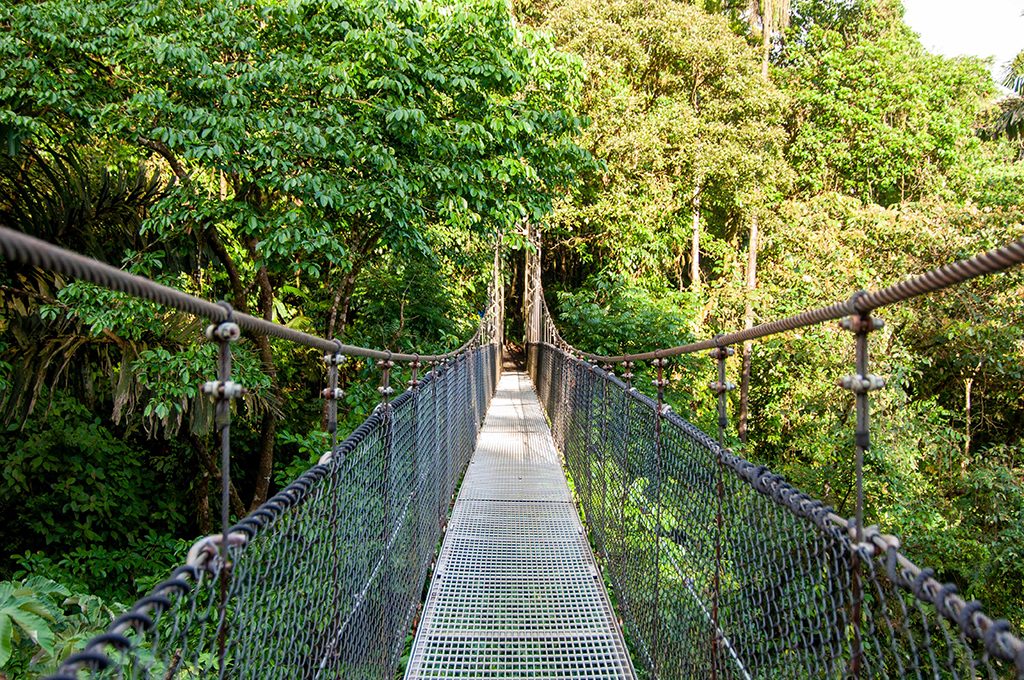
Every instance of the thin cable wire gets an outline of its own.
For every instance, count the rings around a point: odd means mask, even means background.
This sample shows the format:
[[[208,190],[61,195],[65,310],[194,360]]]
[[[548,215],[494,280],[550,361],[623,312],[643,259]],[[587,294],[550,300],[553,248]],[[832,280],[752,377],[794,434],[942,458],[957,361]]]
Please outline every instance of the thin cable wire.
[[[918,568],[900,550],[898,539],[869,526],[858,542],[851,523],[766,468],[740,458],[676,414],[608,372],[546,341],[529,346],[531,373],[583,511],[588,531],[602,559],[637,659],[656,677],[781,678],[947,678],[987,677],[1024,679],[1024,643],[1005,620],[992,620],[976,602],[964,600],[954,586],[937,581],[932,570]],[[724,485],[720,524],[716,504],[719,484]],[[854,562],[859,564],[856,581],[851,575]]]
[[[718,346],[729,346],[853,315],[866,315],[875,309],[954,286],[976,277],[999,272],[1024,263],[1024,237],[1006,245],[964,260],[949,264],[877,291],[856,294],[846,301],[805,311],[798,314],[743,330],[683,345],[639,353],[608,356],[582,351],[566,343],[554,328],[556,343],[576,354],[596,363],[621,363],[627,361],[644,361],[675,356],[713,349]],[[548,313],[545,305],[544,314]]]
[[[0,225],[0,253],[8,259],[62,274],[156,303],[218,323],[227,319],[229,312],[222,306],[133,274]],[[419,355],[399,353],[348,345],[295,330],[284,325],[235,311],[232,319],[242,328],[257,334],[275,337],[322,351],[381,360],[404,361],[443,361],[456,356],[475,344],[480,337],[479,331],[461,347],[451,352],[433,355]]]

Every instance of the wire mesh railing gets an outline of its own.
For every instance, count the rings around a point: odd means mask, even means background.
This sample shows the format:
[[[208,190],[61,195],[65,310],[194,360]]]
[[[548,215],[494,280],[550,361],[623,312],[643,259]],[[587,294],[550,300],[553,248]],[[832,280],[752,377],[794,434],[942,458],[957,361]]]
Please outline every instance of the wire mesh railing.
[[[870,443],[867,393],[884,385],[884,380],[868,373],[867,335],[882,324],[870,314],[878,308],[1024,263],[1024,238],[990,252],[931,271],[876,292],[855,294],[850,300],[700,342],[633,355],[603,356],[580,351],[563,341],[543,301],[538,255],[528,256],[524,317],[527,321],[528,367],[551,423],[556,444],[562,452],[596,550],[602,560],[637,659],[656,678],[829,678],[833,677],[1024,678],[1024,643],[1005,620],[992,620],[977,601],[965,601],[954,586],[937,581],[932,570],[919,568],[900,551],[899,539],[863,525],[862,459]],[[725,362],[734,344],[846,316],[842,325],[856,337],[857,372],[841,381],[856,396],[856,516],[847,521],[765,468],[742,459],[724,447],[726,400]],[[663,401],[665,358],[709,349],[718,362],[719,438],[714,440],[671,411]],[[633,367],[648,360],[656,371],[657,400],[632,387]],[[613,364],[622,368],[622,380],[612,373]]]
[[[995,622],[982,633],[973,617],[980,612],[977,603],[954,604],[955,587],[938,584],[927,570],[910,572],[894,538],[874,535],[887,548],[878,550],[873,540],[858,545],[848,524],[835,516],[828,507],[787,484],[782,478],[733,454],[685,420],[606,371],[546,342],[531,346],[531,371],[579,500],[592,541],[609,578],[637,660],[657,678],[775,678],[904,677],[927,678],[1022,677],[1024,658],[1004,622]]]
[[[503,304],[500,254],[496,251],[488,304],[475,335],[457,351],[435,355],[403,354],[346,345],[233,311],[229,304],[206,301],[0,226],[0,256],[81,279],[211,320],[206,337],[219,344],[218,377],[201,388],[215,399],[222,450],[222,532],[197,542],[180,568],[62,664],[54,678],[336,678],[379,679],[395,677],[457,484],[467,465],[501,371]],[[327,426],[333,445],[321,461],[235,525],[229,526],[227,494],[230,475],[230,401],[245,392],[231,377],[231,345],[243,329],[327,351]],[[381,401],[367,419],[339,445],[336,440],[338,368],[348,354],[378,361]],[[392,400],[391,371],[396,362],[407,362],[412,372],[408,390]]]
[[[418,384],[389,403],[382,403],[325,461],[309,470],[228,531],[226,560],[213,540],[194,546],[189,562],[114,622],[107,633],[91,641],[85,651],[69,659],[55,678],[80,678],[79,670],[95,678],[394,678],[455,488],[470,458],[482,418],[495,388],[500,347],[492,343],[473,349],[436,367]]]

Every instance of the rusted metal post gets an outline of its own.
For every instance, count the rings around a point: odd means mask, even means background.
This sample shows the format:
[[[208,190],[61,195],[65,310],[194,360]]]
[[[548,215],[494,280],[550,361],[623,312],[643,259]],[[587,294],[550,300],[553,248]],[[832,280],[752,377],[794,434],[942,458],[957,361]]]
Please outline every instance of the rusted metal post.
[[[717,394],[718,428],[718,441],[720,448],[716,453],[715,470],[716,479],[715,560],[715,569],[713,583],[711,615],[713,628],[711,646],[711,676],[713,680],[718,677],[719,649],[721,638],[721,628],[719,619],[722,575],[722,539],[724,531],[724,486],[722,453],[725,449],[725,436],[728,425],[727,408],[727,393],[737,387],[726,379],[726,360],[735,353],[734,349],[719,344],[716,348],[710,351],[710,356],[716,360],[718,380],[708,386]]]
[[[863,643],[860,630],[863,617],[862,556],[860,551],[864,540],[864,505],[863,470],[864,454],[870,447],[870,417],[868,393],[884,387],[885,380],[868,372],[869,355],[868,340],[869,333],[884,326],[884,321],[871,317],[869,313],[857,313],[842,320],[841,324],[843,328],[855,334],[855,374],[842,377],[839,385],[854,393],[856,413],[855,446],[855,470],[856,504],[853,525],[853,546],[851,558],[851,621],[853,630],[852,651],[848,669],[851,676],[860,678],[863,662]],[[851,301],[855,309],[858,298],[867,294],[860,290]]]

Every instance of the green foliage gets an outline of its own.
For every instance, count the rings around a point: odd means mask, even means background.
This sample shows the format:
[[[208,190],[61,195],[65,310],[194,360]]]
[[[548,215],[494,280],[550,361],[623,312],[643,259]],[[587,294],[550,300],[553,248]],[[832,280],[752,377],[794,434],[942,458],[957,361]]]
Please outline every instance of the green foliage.
[[[174,478],[181,468],[169,450],[164,460],[125,441],[79,402],[66,394],[55,394],[45,420],[31,419],[22,429],[12,424],[0,438],[0,452],[5,463],[0,474],[0,508],[8,519],[3,530],[8,552],[26,552],[22,563],[32,567],[29,573],[42,573],[88,591],[126,599],[137,593],[131,585],[136,576],[147,576],[153,570],[173,564],[168,536],[181,531],[186,519],[176,496],[181,492]],[[31,551],[65,554],[58,561]]]
[[[1009,463],[982,452],[1006,441],[1017,447],[1015,423],[1024,417],[1020,404],[1022,311],[1019,304],[1024,282],[1019,272],[975,280],[952,291],[883,310],[886,328],[872,335],[872,372],[887,376],[888,388],[872,395],[872,447],[864,462],[868,519],[898,534],[913,557],[987,603],[998,613],[1020,621],[1024,613],[1002,579],[1016,576],[1012,569],[1005,577],[989,568],[998,555],[1015,555],[1006,539],[1015,532],[1013,519],[1001,517],[990,526],[982,519],[997,494],[1020,493],[1019,479],[1009,487],[984,486],[996,479],[1013,479],[996,469]],[[1019,207],[978,207],[938,202],[906,204],[888,209],[836,195],[823,195],[811,200],[787,202],[777,224],[770,224],[763,257],[777,266],[763,267],[760,295],[778,316],[844,299],[855,289],[882,287],[917,272],[979,252],[1023,234],[1024,219]],[[828,324],[758,343],[753,354],[749,456],[779,469],[799,487],[833,504],[841,514],[851,514],[853,481],[851,423],[853,399],[833,384],[852,367],[852,345],[848,333]],[[1015,518],[1016,501],[1008,494],[1006,511]],[[969,411],[964,390],[971,390]]]
[[[936,194],[950,196],[963,191],[970,181],[971,159],[979,146],[973,130],[984,101],[994,90],[984,65],[977,59],[949,59],[927,53],[902,19],[902,9],[893,0],[860,0],[844,22],[802,21],[794,29],[796,38],[786,47],[779,76],[795,102],[788,155],[799,175],[798,184],[804,193],[841,192],[884,205]]]
[[[582,107],[593,123],[583,135],[583,144],[605,163],[563,202],[548,225],[555,250],[566,260],[619,271],[646,285],[658,286],[663,272],[669,272],[672,287],[683,289],[689,281],[687,266],[693,212],[707,220],[706,230],[721,238],[735,238],[747,212],[771,203],[789,179],[782,161],[784,99],[776,88],[760,78],[757,53],[731,31],[727,21],[682,2],[657,3],[640,0],[582,0],[555,4],[548,9],[542,25],[556,34],[562,46],[584,56],[588,72]],[[578,274],[571,283],[583,283]]]
[[[680,344],[697,328],[736,330],[747,298],[763,322],[847,298],[856,290],[886,286],[908,275],[986,250],[1024,234],[1017,142],[975,131],[988,120],[994,87],[980,61],[931,56],[903,23],[901,5],[889,0],[802,0],[792,3],[791,28],[771,54],[773,84],[760,82],[756,52],[720,32],[725,25],[753,42],[759,38],[746,3],[692,3],[730,18],[723,22],[690,5],[562,1],[528,11],[529,18],[555,30],[564,46],[583,55],[588,77],[583,103],[593,122],[583,139],[605,165],[560,205],[546,231],[546,278],[559,282],[557,313],[566,339],[586,350],[612,354]],[[1013,273],[972,282],[953,291],[885,310],[887,328],[872,336],[872,371],[887,376],[889,388],[873,395],[873,446],[866,459],[869,520],[900,534],[911,555],[1015,622],[1024,621],[1018,598],[1006,585],[1021,579],[1014,565],[1019,465],[995,460],[989,451],[1019,451],[1021,412],[1022,275]],[[749,437],[743,455],[782,472],[801,488],[852,515],[852,397],[833,386],[854,361],[850,335],[828,324],[758,342],[752,360]],[[714,402],[700,387],[710,379],[710,362],[693,360],[672,363],[667,400],[691,420],[714,431]],[[756,293],[744,292],[746,217],[758,207],[762,237]],[[692,285],[688,270],[694,213],[700,218],[700,273],[707,285],[694,297],[668,293]],[[787,106],[786,140],[777,142],[778,109]],[[984,519],[997,501],[1007,512],[990,523]],[[650,391],[643,367],[636,368],[638,389]],[[730,380],[740,383],[740,362],[729,362]],[[731,66],[707,69],[728,52]],[[774,158],[774,144],[784,151],[786,164]],[[763,121],[762,130],[744,126],[751,120]],[[701,178],[701,205],[692,197]],[[650,332],[655,324],[678,332]]]
[[[667,347],[685,343],[692,339],[691,327],[695,312],[691,294],[672,291],[650,291],[633,285],[625,276],[609,273],[594,276],[585,287],[573,292],[559,292],[557,312],[567,332],[566,340],[575,345],[600,354],[615,354],[642,351],[652,347]]]
[[[726,1],[569,0],[519,4],[516,23],[505,3],[483,0],[374,3],[356,0],[126,2],[46,0],[0,7],[0,221],[176,287],[303,330],[397,350],[448,350],[470,336],[482,307],[494,237],[516,244],[522,220],[545,223],[545,265],[566,339],[588,350],[615,353],[679,344],[711,330],[734,330],[748,298],[764,320],[832,302],[1023,235],[1019,98],[992,105],[993,86],[978,61],[930,56],[906,26],[896,0],[801,0],[791,3],[791,27],[771,51],[771,79],[761,78],[760,10],[782,27],[784,3]],[[214,374],[214,351],[196,320],[86,284],[11,265],[0,274],[0,376],[4,429],[0,434],[1,575],[29,579],[1,584],[0,637],[8,673],[36,672],[65,655],[110,615],[100,600],[61,589],[127,601],[167,572],[193,536],[209,529],[218,498],[210,405],[196,387]],[[886,311],[888,327],[872,337],[875,369],[891,386],[875,396],[874,445],[867,458],[869,518],[902,535],[909,552],[1016,622],[1023,621],[1021,448],[1022,276],[1010,274]],[[752,360],[751,429],[744,455],[786,473],[796,484],[850,514],[852,479],[849,396],[832,386],[853,362],[849,335],[827,325],[756,344]],[[250,390],[233,413],[235,515],[309,467],[324,450],[319,353],[249,336],[234,347],[236,378]],[[667,398],[696,422],[714,428],[707,359],[674,360]],[[341,433],[356,426],[376,404],[379,375],[370,362],[351,361],[342,368]],[[760,218],[759,289],[749,297],[743,287],[750,217]]]
[[[505,3],[490,1],[373,3],[356,0],[265,2],[194,0],[176,3],[91,0],[79,3],[50,1],[0,6],[0,175],[0,218],[7,224],[202,297],[228,300],[236,309],[349,342],[423,351],[452,349],[466,341],[478,322],[494,238],[525,219],[539,219],[589,156],[572,140],[585,120],[574,111],[581,85],[579,60],[557,51],[550,36],[518,27]],[[176,539],[208,531],[216,508],[218,469],[211,438],[212,408],[196,387],[214,374],[214,347],[202,340],[202,323],[147,303],[27,268],[9,267],[0,275],[0,380],[5,432],[0,438],[0,508],[13,519],[0,533],[12,557],[0,556],[0,575],[19,567],[125,600],[167,564]],[[250,336],[234,346],[235,378],[249,390],[233,412],[232,514],[258,504],[323,451],[320,391],[324,373],[317,353]],[[342,430],[356,426],[374,405],[379,376],[372,366],[354,361],[343,370]]]
[[[1019,95],[1024,95],[1024,50],[1022,50],[1007,64],[1004,69],[1002,85]]]
[[[82,648],[89,638],[101,632],[114,617],[119,606],[110,607],[97,597],[72,593],[63,585],[39,576],[35,576],[19,581],[0,581],[0,670],[13,679],[55,671],[59,661]]]

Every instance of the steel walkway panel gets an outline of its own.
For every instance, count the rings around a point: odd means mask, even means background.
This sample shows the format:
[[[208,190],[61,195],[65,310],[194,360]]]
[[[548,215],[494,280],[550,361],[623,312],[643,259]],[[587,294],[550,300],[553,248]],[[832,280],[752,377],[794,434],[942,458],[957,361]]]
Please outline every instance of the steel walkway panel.
[[[502,377],[480,433],[477,448],[470,462],[443,541],[405,678],[529,678],[533,679],[636,678],[600,575],[569,492],[558,453],[528,375],[507,371]]]

